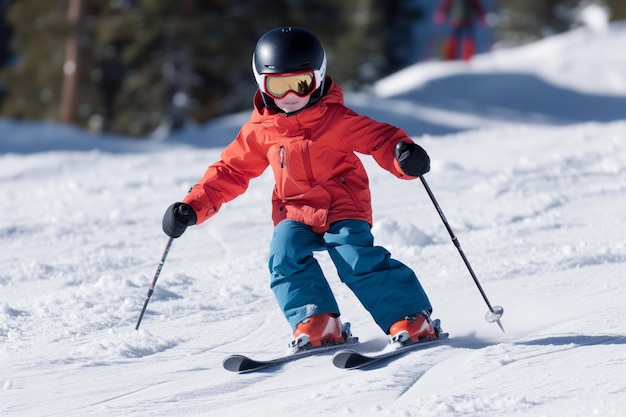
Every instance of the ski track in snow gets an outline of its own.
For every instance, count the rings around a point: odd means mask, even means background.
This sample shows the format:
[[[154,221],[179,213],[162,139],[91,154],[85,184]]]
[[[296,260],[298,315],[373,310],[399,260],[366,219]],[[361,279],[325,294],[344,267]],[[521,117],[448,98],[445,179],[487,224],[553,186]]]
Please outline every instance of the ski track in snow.
[[[612,367],[624,365],[624,313],[618,292],[623,292],[624,237],[615,231],[623,230],[626,175],[626,148],[621,141],[625,123],[553,129],[495,131],[424,140],[424,145],[436,156],[428,181],[493,302],[505,305],[504,335],[480,318],[486,308],[418,182],[399,183],[399,190],[383,186],[391,179],[366,159],[375,194],[375,237],[397,257],[415,268],[434,301],[437,315],[453,337],[441,346],[408,355],[365,371],[341,371],[330,366],[330,356],[315,357],[250,375],[223,375],[221,360],[228,353],[241,352],[270,357],[280,351],[290,336],[267,287],[265,264],[271,225],[264,220],[266,192],[253,192],[225,207],[222,220],[193,229],[175,242],[139,332],[132,330],[165,240],[156,225],[171,197],[155,191],[163,187],[187,189],[189,178],[158,175],[160,171],[176,172],[180,159],[192,173],[217,155],[216,151],[179,150],[175,159],[159,154],[144,158],[162,158],[159,164],[147,164],[137,155],[101,155],[93,160],[83,154],[57,156],[59,162],[69,160],[59,174],[51,175],[52,167],[44,168],[48,154],[4,158],[43,159],[39,170],[3,184],[12,196],[12,207],[29,207],[29,201],[43,202],[57,194],[64,196],[38,218],[35,210],[17,214],[13,225],[2,224],[0,238],[9,252],[3,261],[10,266],[0,276],[4,295],[0,309],[0,335],[6,340],[2,356],[11,358],[5,367],[3,396],[14,398],[3,406],[10,415],[203,415],[206,409],[243,416],[251,408],[263,415],[298,412],[302,402],[284,400],[305,395],[308,412],[328,412],[421,415],[489,415],[557,410],[575,396],[582,410],[588,406],[582,391],[623,398],[626,385]],[[335,275],[329,259],[321,253],[319,259],[337,293],[345,317],[362,340],[361,350],[382,349],[386,340]],[[514,160],[504,159],[483,166],[480,154],[469,161],[455,155],[471,155],[471,148],[493,149],[503,141],[517,143],[530,136],[542,136],[519,147],[534,147]],[[142,185],[123,177],[106,179],[106,171],[133,171],[141,165],[145,179]],[[66,403],[51,401],[54,396],[70,398],[76,389],[83,395]],[[265,176],[256,181],[259,189],[269,190],[272,178]],[[36,399],[23,399],[35,386],[45,389]],[[607,369],[584,377],[579,369]],[[616,408],[608,403],[602,409],[608,416]],[[570,146],[551,149],[552,145],[566,141]],[[249,239],[245,229],[253,230],[258,239]],[[3,170],[3,177],[15,178],[16,174]],[[144,213],[127,218],[124,213]]]
[[[590,122],[556,126],[504,122],[498,112],[495,125],[463,132],[415,137],[431,156],[433,168],[426,178],[493,305],[504,305],[504,333],[483,319],[487,308],[419,181],[398,181],[364,157],[373,190],[376,241],[415,270],[429,294],[444,330],[452,336],[440,345],[362,370],[346,371],[333,368],[330,355],[315,356],[255,373],[238,375],[222,370],[221,360],[231,352],[271,358],[285,350],[291,334],[268,289],[267,252],[272,230],[269,198],[274,183],[269,171],[252,182],[247,194],[225,205],[218,215],[174,242],[139,330],[133,329],[167,239],[159,228],[165,207],[182,196],[210,163],[219,158],[219,149],[197,147],[183,141],[147,145],[143,150],[130,143],[83,145],[71,151],[63,134],[87,142],[94,139],[62,127],[50,134],[66,149],[25,152],[19,134],[30,138],[32,126],[0,124],[2,135],[11,134],[16,151],[0,154],[0,261],[0,415],[5,416],[169,416],[247,415],[499,416],[621,416],[626,406],[626,312],[624,308],[626,248],[626,121]],[[361,341],[358,350],[373,351],[383,348],[387,340],[352,294],[340,282],[327,254],[316,255],[335,292],[343,315]]]

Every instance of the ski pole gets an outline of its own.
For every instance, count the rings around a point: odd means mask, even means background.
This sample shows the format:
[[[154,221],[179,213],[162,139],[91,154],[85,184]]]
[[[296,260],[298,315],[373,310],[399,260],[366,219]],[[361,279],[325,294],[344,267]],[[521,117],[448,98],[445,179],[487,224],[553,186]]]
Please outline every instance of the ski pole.
[[[174,238],[170,237],[165,248],[153,279],[150,286],[142,309],[138,320],[136,325],[135,330],[138,330],[142,319],[147,307],[149,301],[154,291],[156,283],[161,271],[166,259]]]
[[[486,321],[491,323],[496,322],[504,333],[504,329],[500,321],[500,319],[503,314],[503,307],[499,306],[492,306],[488,299],[471,266],[461,247],[460,243],[449,224],[443,212],[429,186],[423,176],[420,176],[421,181],[426,191],[434,205],[448,232],[453,242],[465,264],[489,309],[485,317]]]

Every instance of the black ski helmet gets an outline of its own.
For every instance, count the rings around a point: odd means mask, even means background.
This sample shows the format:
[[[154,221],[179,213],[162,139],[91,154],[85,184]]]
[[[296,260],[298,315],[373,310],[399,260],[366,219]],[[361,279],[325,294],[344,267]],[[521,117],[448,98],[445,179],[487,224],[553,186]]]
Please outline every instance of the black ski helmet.
[[[260,37],[256,45],[252,61],[252,67],[258,87],[261,92],[266,106],[275,107],[273,99],[266,94],[263,76],[265,74],[277,74],[313,70],[315,75],[316,89],[311,95],[310,104],[318,101],[323,94],[324,80],[326,69],[326,53],[320,42],[314,34],[307,30],[296,27],[282,27],[271,30]]]

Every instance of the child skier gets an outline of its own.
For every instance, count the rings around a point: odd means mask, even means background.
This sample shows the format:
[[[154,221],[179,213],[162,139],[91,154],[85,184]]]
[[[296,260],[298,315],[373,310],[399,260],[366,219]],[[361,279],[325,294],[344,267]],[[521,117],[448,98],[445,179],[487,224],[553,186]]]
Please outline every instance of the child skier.
[[[448,19],[452,26],[452,33],[445,39],[444,48],[444,60],[454,60],[458,57],[466,61],[470,60],[474,54],[476,48],[475,43],[475,26],[476,22],[485,25],[485,11],[480,0],[442,0],[435,13],[434,18],[437,23],[443,23]]]
[[[357,114],[344,106],[342,89],[326,74],[326,54],[318,39],[309,31],[294,26],[270,30],[259,39],[253,57],[252,68],[258,85],[251,117],[242,127],[236,138],[221,154],[221,160],[210,165],[201,179],[181,201],[168,206],[163,219],[163,230],[169,237],[180,237],[189,225],[200,224],[215,214],[223,204],[242,194],[248,187],[249,180],[262,174],[268,166],[272,167],[276,182],[272,197],[274,231],[270,246],[269,264],[270,284],[279,305],[293,330],[292,346],[298,349],[345,342],[339,307],[313,252],[327,250],[336,267],[339,277],[354,293],[383,331],[395,342],[403,343],[438,337],[430,319],[431,305],[413,270],[389,256],[387,249],[373,245],[371,199],[366,172],[355,152],[372,155],[380,166],[401,179],[413,179],[429,172],[429,156],[400,129]]]

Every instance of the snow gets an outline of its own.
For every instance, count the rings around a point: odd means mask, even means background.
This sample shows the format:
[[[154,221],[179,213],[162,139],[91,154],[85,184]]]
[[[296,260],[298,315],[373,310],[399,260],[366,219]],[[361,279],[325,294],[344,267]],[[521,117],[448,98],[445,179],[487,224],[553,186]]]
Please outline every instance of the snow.
[[[486,306],[419,181],[398,181],[365,157],[374,199],[374,235],[396,258],[415,268],[450,339],[442,344],[366,370],[346,371],[333,368],[329,356],[311,357],[263,372],[239,375],[222,370],[221,360],[231,352],[270,357],[285,351],[291,333],[268,288],[267,249],[272,230],[269,197],[274,182],[269,171],[253,181],[247,193],[224,207],[217,216],[174,241],[139,331],[133,330],[167,240],[159,225],[166,206],[180,199],[233,135],[247,114],[233,115],[206,126],[196,126],[163,141],[146,142],[94,136],[69,127],[2,120],[0,126],[0,415],[4,416],[276,416],[280,415],[437,416],[622,416],[626,407],[626,234],[626,96],[625,25],[612,24],[603,31],[580,29],[527,46],[480,55],[471,64],[430,62],[417,65],[381,81],[369,94],[351,94],[347,102],[359,111],[402,126],[431,153],[432,169],[426,178],[493,305],[503,305],[505,334],[484,319]],[[318,256],[341,305],[344,321],[350,321],[364,352],[384,348],[386,339],[348,289],[339,282],[327,254]]]

